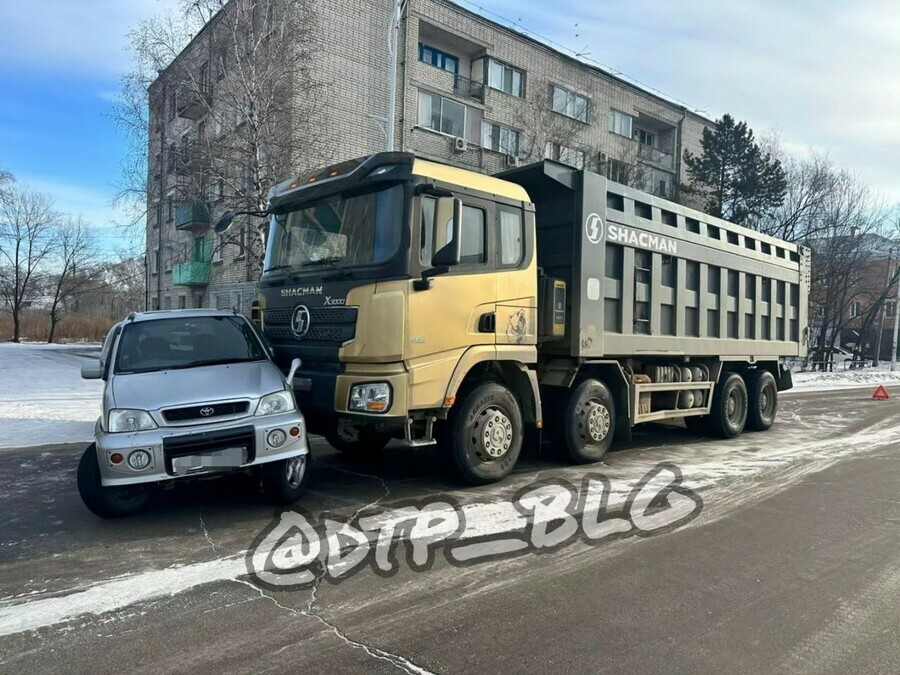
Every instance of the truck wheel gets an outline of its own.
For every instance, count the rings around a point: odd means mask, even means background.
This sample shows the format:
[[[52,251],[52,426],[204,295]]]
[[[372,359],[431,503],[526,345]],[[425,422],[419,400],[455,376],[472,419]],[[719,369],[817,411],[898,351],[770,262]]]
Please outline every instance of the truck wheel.
[[[606,385],[595,379],[589,379],[582,382],[570,392],[564,405],[560,420],[562,445],[572,461],[579,464],[593,463],[601,460],[610,447],[615,433],[616,416],[614,399]]]
[[[119,518],[133,515],[143,510],[148,503],[151,495],[150,487],[145,484],[116,487],[104,487],[101,482],[101,476],[95,444],[91,444],[84,452],[80,460],[77,472],[77,482],[79,493],[85,506],[94,514],[103,518]]]
[[[777,385],[774,377],[770,372],[763,370],[758,370],[749,372],[747,380],[748,396],[749,405],[747,423],[747,428],[754,431],[764,431],[769,429],[775,421],[778,407],[778,394]]]
[[[342,438],[336,430],[330,431],[325,437],[328,443],[334,448],[340,452],[348,455],[360,457],[373,455],[383,449],[393,437],[389,434],[381,433],[365,429],[359,430],[357,440],[354,441]]]
[[[263,464],[260,468],[264,493],[273,504],[285,505],[293,503],[302,495],[308,479],[309,455],[302,455]]]
[[[517,463],[521,450],[523,435],[523,424],[520,409],[514,396],[504,385],[492,382],[485,382],[471,389],[463,395],[451,411],[449,423],[445,429],[446,434],[445,443],[458,473],[463,480],[472,485],[481,485],[499,481],[506,477]]]
[[[721,385],[714,392],[709,420],[710,428],[713,434],[722,438],[733,438],[739,436],[743,431],[748,417],[748,395],[747,388],[742,377],[736,373],[723,374],[724,379]]]

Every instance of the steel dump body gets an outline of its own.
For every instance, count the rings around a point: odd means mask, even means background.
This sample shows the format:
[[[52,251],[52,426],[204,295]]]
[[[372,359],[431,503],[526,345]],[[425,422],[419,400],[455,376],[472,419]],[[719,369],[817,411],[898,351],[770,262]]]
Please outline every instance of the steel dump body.
[[[544,342],[539,349],[545,354],[590,359],[662,357],[716,357],[724,361],[768,361],[805,355],[810,268],[809,250],[607,180],[599,175],[547,161],[504,173],[500,177],[526,188],[536,208],[538,265],[545,275],[562,279],[567,283],[566,338]]]

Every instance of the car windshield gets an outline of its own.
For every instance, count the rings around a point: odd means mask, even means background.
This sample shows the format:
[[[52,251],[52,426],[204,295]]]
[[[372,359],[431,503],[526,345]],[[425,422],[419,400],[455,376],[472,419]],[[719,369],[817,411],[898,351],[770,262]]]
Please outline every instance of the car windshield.
[[[402,184],[370,191],[338,194],[274,218],[266,266],[267,270],[290,270],[331,264],[349,266],[382,263],[394,257],[401,243],[405,191]]]
[[[266,356],[264,348],[252,328],[244,318],[237,316],[210,316],[206,317],[188,317],[142,321],[126,324],[122,330],[115,366],[115,374],[137,373],[264,360]]]

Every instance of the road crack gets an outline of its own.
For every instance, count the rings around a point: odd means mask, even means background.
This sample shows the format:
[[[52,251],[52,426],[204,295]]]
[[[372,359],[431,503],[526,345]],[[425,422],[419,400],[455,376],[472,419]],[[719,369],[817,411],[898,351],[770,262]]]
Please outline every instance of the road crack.
[[[214,554],[218,555],[219,551],[216,545],[212,539],[206,526],[203,516],[203,509],[201,506],[199,513],[199,519],[200,523],[204,536],[206,540],[209,544]]]

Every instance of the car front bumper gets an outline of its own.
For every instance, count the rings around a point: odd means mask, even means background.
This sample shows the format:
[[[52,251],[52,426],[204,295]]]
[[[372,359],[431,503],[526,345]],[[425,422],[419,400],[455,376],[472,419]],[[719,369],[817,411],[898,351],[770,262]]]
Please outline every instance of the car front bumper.
[[[298,411],[261,417],[251,417],[214,424],[160,428],[135,433],[108,433],[98,430],[95,435],[102,485],[107,487],[166,481],[226,472],[309,454],[307,431],[302,415]],[[151,459],[149,465],[141,470],[132,469],[127,462],[130,453],[138,450],[149,452]],[[287,440],[279,446],[274,446],[268,441],[269,433],[277,429],[283,431]],[[122,462],[114,464],[111,458],[117,453],[122,455]],[[300,429],[296,436],[291,436],[291,429]]]

